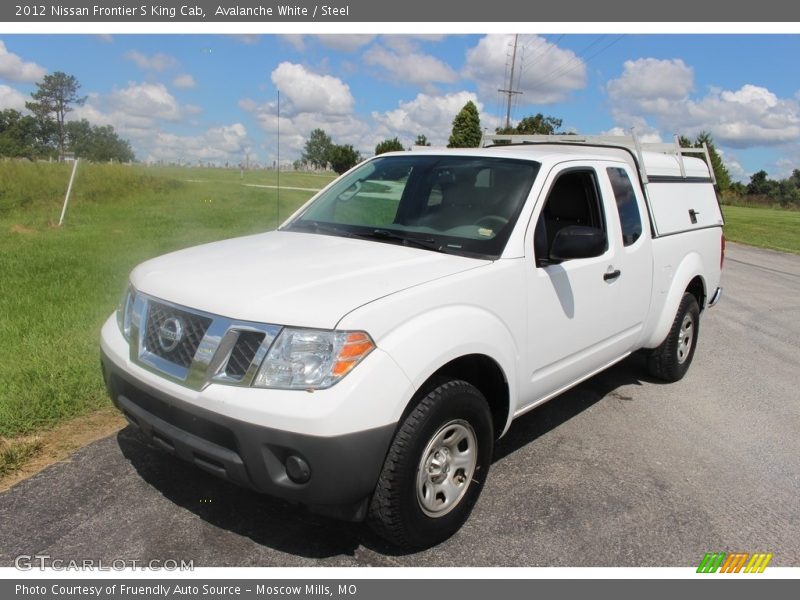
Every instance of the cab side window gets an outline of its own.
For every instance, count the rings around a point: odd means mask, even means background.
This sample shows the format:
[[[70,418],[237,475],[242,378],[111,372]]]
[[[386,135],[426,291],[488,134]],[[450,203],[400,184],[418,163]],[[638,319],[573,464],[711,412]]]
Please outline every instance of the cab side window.
[[[616,203],[621,225],[623,241],[624,246],[629,246],[636,242],[642,234],[642,222],[633,186],[625,170],[621,168],[608,168],[607,171],[610,182],[615,195]]]
[[[550,257],[550,249],[557,233],[565,227],[576,225],[591,227],[605,231],[605,221],[602,211],[596,174],[593,169],[571,169],[561,174],[553,184],[548,195],[534,232],[534,251],[538,262]]]

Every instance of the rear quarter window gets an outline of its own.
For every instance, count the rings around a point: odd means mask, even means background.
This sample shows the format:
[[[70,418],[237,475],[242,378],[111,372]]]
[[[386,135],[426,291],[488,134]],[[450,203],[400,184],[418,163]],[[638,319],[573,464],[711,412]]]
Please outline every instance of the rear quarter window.
[[[633,186],[625,170],[621,168],[609,167],[607,172],[615,197],[617,209],[621,225],[623,242],[625,246],[631,245],[637,241],[642,233],[642,222]]]

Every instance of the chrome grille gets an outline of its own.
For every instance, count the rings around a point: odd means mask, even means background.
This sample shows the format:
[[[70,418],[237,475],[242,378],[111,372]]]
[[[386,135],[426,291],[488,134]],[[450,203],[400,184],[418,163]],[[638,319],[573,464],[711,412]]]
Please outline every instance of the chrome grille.
[[[279,325],[237,320],[170,303],[136,291],[131,317],[130,359],[150,371],[157,373],[191,389],[200,390],[213,383],[249,387],[259,365],[281,329]]]
[[[194,357],[201,342],[212,322],[211,318],[185,311],[178,308],[151,300],[148,307],[144,337],[144,345],[146,350],[168,361],[188,369],[192,364]],[[163,344],[163,334],[162,330],[167,322],[174,319],[181,324],[181,336],[175,348],[165,348]]]
[[[225,371],[225,374],[229,377],[236,380],[241,380],[247,372],[255,356],[265,337],[265,333],[261,332],[247,331],[241,331],[229,357]]]

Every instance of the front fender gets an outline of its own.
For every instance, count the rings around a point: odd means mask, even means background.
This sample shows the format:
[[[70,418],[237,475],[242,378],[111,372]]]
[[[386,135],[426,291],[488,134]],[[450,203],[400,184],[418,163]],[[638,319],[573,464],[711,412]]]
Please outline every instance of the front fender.
[[[415,390],[419,389],[436,371],[449,362],[463,356],[475,354],[485,355],[494,360],[503,372],[509,391],[509,418],[503,429],[505,431],[515,410],[518,389],[516,367],[519,357],[519,350],[512,334],[501,319],[487,310],[471,305],[462,304],[438,307],[403,322],[377,340],[379,347],[391,356],[412,383]],[[407,400],[403,405],[396,407],[396,418],[400,418],[407,405]]]

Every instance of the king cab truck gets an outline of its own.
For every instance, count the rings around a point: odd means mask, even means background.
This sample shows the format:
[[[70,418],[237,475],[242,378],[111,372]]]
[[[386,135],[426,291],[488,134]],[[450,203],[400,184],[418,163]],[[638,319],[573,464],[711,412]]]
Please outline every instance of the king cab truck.
[[[671,145],[650,148],[634,139],[565,137],[499,139],[508,144],[470,149],[436,149],[384,154],[363,162],[324,188],[274,231],[188,248],[150,260],[134,268],[119,309],[101,328],[102,370],[114,404],[153,444],[228,481],[341,518],[367,521],[389,541],[407,548],[429,547],[451,536],[465,522],[486,481],[495,441],[522,415],[636,351],[645,351],[650,374],[671,382],[683,378],[696,351],[701,312],[717,303],[724,250],[723,221],[707,163]]]

